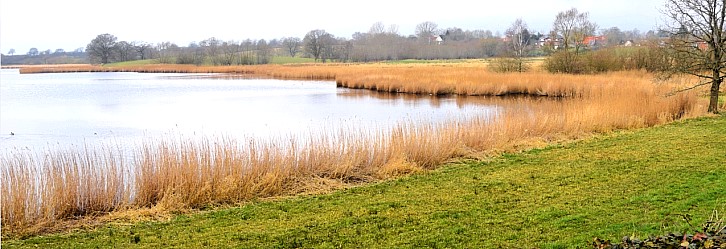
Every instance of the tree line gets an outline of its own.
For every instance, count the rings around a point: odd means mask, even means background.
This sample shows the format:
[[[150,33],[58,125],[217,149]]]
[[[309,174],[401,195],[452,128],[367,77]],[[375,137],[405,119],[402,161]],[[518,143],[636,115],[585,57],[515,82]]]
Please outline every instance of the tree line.
[[[182,46],[169,41],[155,44],[120,41],[112,34],[100,34],[86,46],[86,51],[93,63],[104,63],[143,59],[156,59],[160,63],[228,65],[268,64],[274,56],[304,57],[323,62],[333,61],[340,62],[364,62],[388,60],[421,59],[465,59],[499,57],[517,58],[521,62],[524,57],[549,55],[560,49],[573,47],[577,50],[581,50],[585,44],[581,42],[585,37],[595,35],[598,26],[588,20],[587,15],[572,8],[557,15],[552,31],[548,33],[531,32],[523,20],[519,19],[503,34],[486,30],[465,30],[457,27],[439,28],[435,22],[427,21],[417,25],[412,35],[401,35],[397,25],[385,25],[380,22],[374,23],[367,32],[355,32],[351,38],[337,37],[321,29],[310,30],[302,37],[285,37],[268,41],[263,39],[258,40],[226,41],[212,37]],[[639,30],[623,31],[616,27],[600,30],[600,34],[605,38],[601,44],[617,45],[627,41],[638,41],[658,36],[654,30],[643,34]],[[518,62],[516,67],[524,69],[523,64]]]
[[[24,54],[17,54],[15,49],[10,49],[7,54],[3,54],[1,60],[3,65],[19,65],[21,64],[26,65],[49,64],[79,64],[88,63],[87,55],[84,51],[84,48],[79,48],[71,51],[67,51],[63,49],[48,50],[41,50],[35,47],[30,49]]]

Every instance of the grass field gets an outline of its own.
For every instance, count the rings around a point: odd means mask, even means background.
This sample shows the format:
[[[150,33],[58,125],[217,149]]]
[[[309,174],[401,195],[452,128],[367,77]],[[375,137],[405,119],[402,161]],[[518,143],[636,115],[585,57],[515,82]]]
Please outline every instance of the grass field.
[[[520,153],[508,154],[482,161],[452,163],[438,169],[362,187],[357,187],[331,193],[270,200],[259,199],[234,207],[173,216],[162,222],[125,223],[120,220],[95,229],[15,240],[3,240],[2,248],[82,248],[115,247],[151,248],[168,247],[190,248],[209,247],[270,248],[418,248],[564,248],[585,247],[595,237],[617,240],[624,236],[645,237],[670,231],[683,232],[691,229],[682,217],[690,216],[694,225],[700,224],[715,210],[726,213],[726,119],[726,115],[682,121],[651,128],[617,132],[567,144],[553,145]]]
[[[145,60],[135,60],[131,61],[119,62],[106,64],[103,66],[108,67],[118,67],[133,66],[137,66],[148,65],[157,63],[157,59],[147,59]]]
[[[273,58],[272,56],[271,64],[286,64],[305,63],[313,63],[316,61],[312,58],[295,57],[283,56],[274,56]]]

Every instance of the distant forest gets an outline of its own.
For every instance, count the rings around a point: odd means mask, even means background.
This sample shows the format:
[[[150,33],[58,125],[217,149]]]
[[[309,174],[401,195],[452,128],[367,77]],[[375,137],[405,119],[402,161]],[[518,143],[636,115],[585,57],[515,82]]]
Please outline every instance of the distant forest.
[[[336,37],[322,29],[309,31],[304,37],[286,37],[269,40],[255,40],[249,39],[224,41],[213,37],[183,45],[168,41],[155,44],[137,41],[123,41],[111,34],[100,34],[84,48],[79,48],[72,52],[46,50],[41,52],[34,48],[24,54],[18,54],[13,49],[2,56],[2,64],[43,64],[88,63],[101,64],[137,60],[152,60],[156,63],[205,65],[246,65],[271,63],[273,57],[298,57],[309,58],[321,62],[365,62],[389,60],[420,59],[424,60],[443,59],[462,59],[504,57],[525,57],[546,56],[564,48],[570,49],[595,50],[605,47],[622,46],[636,46],[647,41],[657,40],[663,35],[653,30],[643,33],[638,30],[623,31],[616,27],[598,29],[597,25],[588,20],[587,12],[581,13],[574,9],[559,14],[571,14],[571,20],[587,24],[579,29],[563,30],[567,23],[558,26],[558,22],[566,21],[558,16],[551,32],[545,34],[538,32],[530,32],[525,22],[518,18],[504,34],[487,30],[465,30],[455,27],[439,28],[437,24],[429,21],[418,24],[413,35],[401,35],[397,25],[385,25],[380,22],[374,23],[367,32],[355,32],[351,38]]]
[[[32,49],[28,52],[24,54],[15,54],[14,52],[2,55],[0,59],[3,65],[29,65],[52,64],[84,64],[89,63],[88,55],[83,48],[68,52],[61,49],[52,52],[49,50],[38,52],[37,49]]]

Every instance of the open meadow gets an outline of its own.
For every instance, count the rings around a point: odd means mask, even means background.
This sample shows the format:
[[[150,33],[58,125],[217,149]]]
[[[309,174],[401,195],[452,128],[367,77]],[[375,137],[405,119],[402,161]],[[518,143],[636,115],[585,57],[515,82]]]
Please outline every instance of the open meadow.
[[[170,223],[145,223],[118,227],[111,225],[94,235],[69,235],[73,239],[85,240],[86,236],[102,239],[98,245],[145,241],[152,234],[133,232],[140,227],[172,226],[168,232],[173,233],[174,222],[207,223],[190,220],[222,213],[243,217],[249,208],[284,206],[282,211],[254,213],[263,222],[296,220],[297,225],[261,228],[236,235],[241,245],[269,247],[273,244],[256,244],[251,237],[292,247],[357,243],[355,234],[364,234],[360,239],[395,242],[395,235],[413,239],[432,235],[418,245],[433,245],[437,226],[452,239],[440,243],[459,243],[468,237],[504,236],[480,246],[507,246],[508,241],[521,241],[532,246],[546,246],[540,241],[552,241],[541,231],[558,230],[557,226],[569,227],[568,222],[551,223],[568,217],[587,225],[558,231],[559,235],[579,234],[562,240],[572,243],[591,235],[614,236],[633,227],[653,231],[658,217],[681,209],[685,205],[658,207],[661,191],[664,186],[653,183],[660,169],[673,173],[667,177],[678,177],[678,170],[660,163],[672,163],[675,159],[658,159],[658,163],[620,164],[632,160],[652,160],[645,150],[658,150],[658,143],[625,136],[605,139],[618,148],[611,154],[599,151],[604,144],[585,145],[575,153],[556,154],[569,148],[543,150],[558,155],[537,159],[539,151],[500,157],[495,156],[615,131],[657,126],[680,119],[704,115],[705,107],[699,91],[669,94],[693,82],[688,79],[675,79],[668,82],[655,81],[653,75],[642,71],[615,72],[593,75],[571,75],[540,72],[499,74],[487,71],[482,63],[448,63],[402,64],[307,64],[215,67],[174,65],[135,65],[107,67],[85,65],[22,68],[21,73],[76,72],[150,72],[220,73],[283,79],[331,80],[344,87],[392,93],[427,95],[454,95],[478,98],[501,96],[515,106],[518,102],[545,99],[535,111],[523,108],[501,113],[496,120],[478,119],[431,124],[402,123],[391,129],[372,132],[345,129],[322,132],[307,140],[287,139],[265,141],[211,137],[204,139],[178,139],[171,137],[146,142],[133,153],[133,163],[124,163],[122,158],[130,156],[108,147],[46,152],[40,155],[17,151],[1,156],[3,246],[30,243],[37,240],[7,240],[86,227],[92,228],[124,221],[163,219],[173,214],[250,202],[240,208],[195,216],[178,216]],[[305,205],[328,206],[320,198],[350,208],[347,198],[361,198],[358,192],[390,191],[400,194],[371,199],[359,209],[333,210],[314,224],[300,223],[303,216],[290,215],[290,208],[313,215],[320,210]],[[364,188],[354,188],[329,195],[275,202],[261,200],[305,193],[320,193],[410,175],[416,175]],[[627,220],[639,209],[639,194],[644,194],[649,208],[645,227]],[[596,214],[623,209],[624,214],[615,216],[622,225],[609,226],[603,218],[591,224],[589,220]],[[723,172],[711,166],[723,162],[724,155],[702,160],[714,179],[723,179]],[[651,132],[668,132],[669,127],[681,128],[711,122],[723,122],[721,118],[657,128]],[[419,174],[461,159],[484,160],[445,167],[430,174]],[[401,225],[410,223],[430,235],[396,229]],[[441,192],[451,196],[408,200],[432,192]],[[685,171],[688,177],[680,188],[689,189],[695,171]],[[662,142],[703,142],[707,140],[685,141],[669,134],[670,140],[655,140]],[[400,183],[412,181],[423,185],[392,189]],[[541,220],[526,215],[525,211],[543,212]],[[575,233],[580,228],[605,230],[593,233]],[[704,136],[713,135],[722,125],[708,128]],[[723,181],[711,180],[716,189],[723,189]],[[196,239],[185,243],[223,243]],[[169,241],[160,232],[155,243]],[[717,207],[718,199],[700,209]],[[673,194],[680,198],[693,192],[684,191]],[[475,185],[460,188],[456,183],[471,183]],[[587,206],[599,202],[610,203],[606,206]],[[628,149],[619,148],[619,143],[630,144]],[[684,165],[673,165],[679,169],[690,170]],[[636,182],[647,185],[631,189]],[[205,227],[197,232],[220,229]],[[464,217],[472,218],[464,223],[457,220]],[[336,235],[355,240],[338,240]],[[597,158],[593,164],[583,158]],[[629,183],[616,188],[621,180]],[[516,195],[523,190],[529,197]],[[672,146],[709,146],[688,144]],[[695,150],[685,155],[697,156]],[[375,233],[370,225],[380,227]],[[508,227],[508,232],[495,230]],[[483,178],[490,183],[480,185]]]

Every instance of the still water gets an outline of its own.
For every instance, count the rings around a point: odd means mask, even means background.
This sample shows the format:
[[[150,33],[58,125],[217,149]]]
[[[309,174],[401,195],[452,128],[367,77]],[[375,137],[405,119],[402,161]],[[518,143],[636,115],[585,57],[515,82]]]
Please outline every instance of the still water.
[[[495,115],[499,108],[492,105],[470,104],[455,97],[445,98],[438,97],[382,94],[369,91],[337,88],[333,81],[298,81],[221,77],[211,74],[79,73],[51,74],[19,74],[18,70],[3,69],[0,78],[0,152],[14,150],[44,150],[50,148],[114,143],[133,144],[146,138],[160,136],[217,136],[248,137],[305,136],[325,129],[350,130],[370,130],[385,129],[402,122],[442,122]]]

